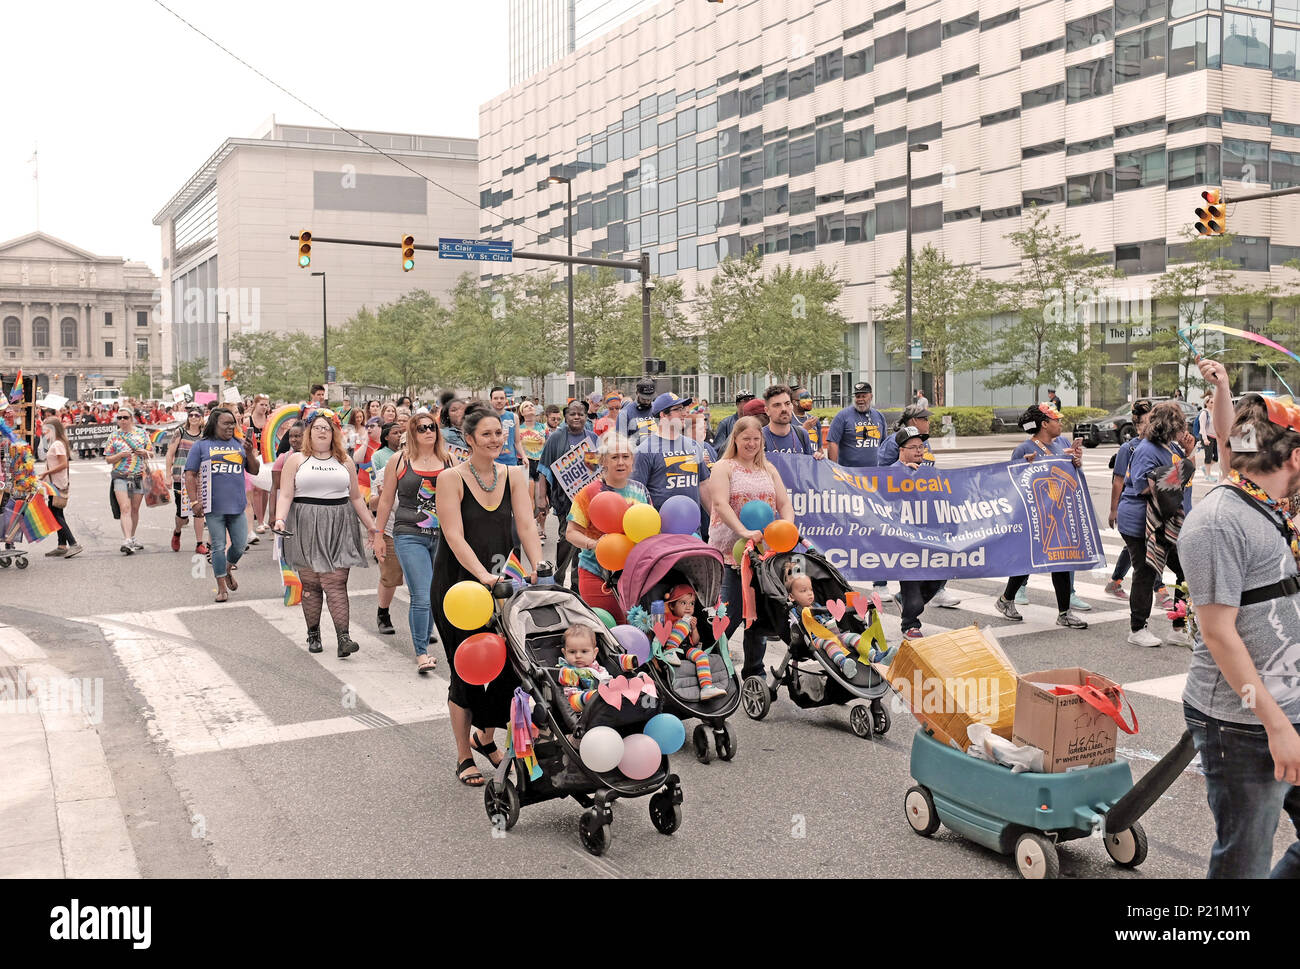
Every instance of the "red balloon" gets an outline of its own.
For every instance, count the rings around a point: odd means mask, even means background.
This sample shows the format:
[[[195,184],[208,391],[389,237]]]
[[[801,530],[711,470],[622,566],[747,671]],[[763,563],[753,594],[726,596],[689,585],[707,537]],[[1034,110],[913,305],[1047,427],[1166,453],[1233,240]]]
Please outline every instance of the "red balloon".
[[[504,640],[497,634],[484,632],[473,635],[464,640],[456,650],[454,657],[454,665],[457,673],[465,683],[473,685],[485,685],[493,681],[503,670],[506,662],[506,648]]]
[[[595,528],[605,534],[621,534],[623,530],[622,521],[628,507],[628,501],[615,491],[602,491],[591,500],[588,510],[588,517]]]
[[[598,437],[602,437],[606,433],[614,428],[614,423],[610,418],[606,417],[597,419],[594,424],[594,432]]]

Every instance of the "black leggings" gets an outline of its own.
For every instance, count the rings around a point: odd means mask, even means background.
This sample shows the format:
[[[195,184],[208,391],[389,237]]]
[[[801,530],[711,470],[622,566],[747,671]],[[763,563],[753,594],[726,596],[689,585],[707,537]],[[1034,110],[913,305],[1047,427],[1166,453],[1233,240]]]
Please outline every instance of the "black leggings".
[[[1146,561],[1146,535],[1122,535],[1131,557],[1134,575],[1129,601],[1131,631],[1135,632],[1145,628],[1152,609],[1154,587],[1159,583],[1160,578]],[[1174,573],[1179,584],[1183,584],[1184,576],[1175,546],[1168,550],[1167,564]],[[1174,629],[1185,628],[1185,620],[1174,620]],[[1175,590],[1175,595],[1179,600],[1183,597],[1181,591]]]
[[[50,503],[49,507],[52,514],[59,526],[57,537],[59,547],[64,547],[77,544],[75,539],[67,523],[65,516],[65,508],[61,507],[56,507]]]
[[[1072,579],[1073,573],[1069,571],[1053,571],[1051,576],[1058,608],[1058,612],[1063,613],[1069,611],[1072,586]],[[1022,575],[1009,578],[1003,595],[1004,600],[1012,601],[1022,586],[1027,586],[1029,575]]]

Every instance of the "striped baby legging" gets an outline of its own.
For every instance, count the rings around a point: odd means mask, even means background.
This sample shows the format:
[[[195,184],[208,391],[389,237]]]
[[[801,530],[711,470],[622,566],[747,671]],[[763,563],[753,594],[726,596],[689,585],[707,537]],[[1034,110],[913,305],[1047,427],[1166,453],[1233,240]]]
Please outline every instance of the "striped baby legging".
[[[687,646],[684,652],[685,657],[695,664],[698,683],[701,691],[712,687],[711,668],[707,653],[698,646]],[[691,628],[689,619],[681,618],[674,623],[664,647],[665,651],[680,649],[690,636]]]
[[[852,654],[844,647],[850,647],[857,651],[858,643],[861,638],[860,634],[849,632],[842,632],[833,629],[839,638],[839,642],[826,639],[822,637],[812,636],[813,645],[822,650],[843,670],[846,661],[852,660]]]

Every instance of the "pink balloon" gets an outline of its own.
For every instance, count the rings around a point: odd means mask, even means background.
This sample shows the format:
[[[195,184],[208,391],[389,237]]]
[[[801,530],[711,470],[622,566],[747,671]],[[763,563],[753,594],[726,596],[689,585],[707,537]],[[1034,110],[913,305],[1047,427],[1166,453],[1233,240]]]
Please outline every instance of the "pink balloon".
[[[628,778],[634,780],[643,780],[649,778],[658,770],[663,755],[659,745],[650,737],[644,734],[636,734],[624,738],[624,752],[618,766],[620,771]]]

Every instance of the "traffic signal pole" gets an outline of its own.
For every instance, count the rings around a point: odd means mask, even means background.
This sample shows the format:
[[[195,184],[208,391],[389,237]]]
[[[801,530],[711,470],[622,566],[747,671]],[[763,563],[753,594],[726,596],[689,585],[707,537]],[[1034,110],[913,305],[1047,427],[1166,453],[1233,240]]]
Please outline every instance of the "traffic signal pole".
[[[1300,194],[1300,185],[1287,188],[1231,197],[1224,194],[1223,199],[1224,204],[1233,204],[1241,202],[1272,198],[1293,194]]]

